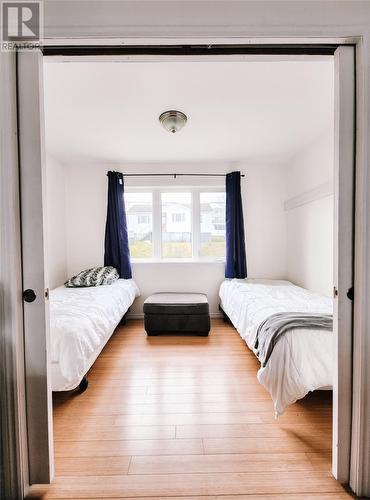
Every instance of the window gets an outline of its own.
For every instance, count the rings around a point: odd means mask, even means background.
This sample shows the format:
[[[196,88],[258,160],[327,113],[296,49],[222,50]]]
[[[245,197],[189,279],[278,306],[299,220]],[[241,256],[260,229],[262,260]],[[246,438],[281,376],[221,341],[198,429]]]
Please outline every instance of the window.
[[[185,222],[185,213],[172,213],[172,222]]]
[[[188,192],[171,192],[169,193],[161,193],[162,227],[162,258],[192,258],[192,194]]]
[[[150,222],[150,215],[139,215],[138,218],[138,224],[149,224]]]
[[[129,241],[130,253],[131,257],[135,259],[148,258],[153,258],[153,248],[152,237],[153,229],[151,221],[152,219],[152,193],[127,192],[125,195],[125,204],[127,220]]]
[[[200,257],[217,258],[225,257],[226,250],[225,231],[225,203],[226,197],[225,192],[201,192],[200,197]]]
[[[188,259],[220,260],[225,258],[225,192],[221,190],[202,190],[198,189],[184,190],[168,190],[154,189],[150,192],[126,191],[125,196],[130,250],[132,259],[158,259],[162,260],[181,259]]]

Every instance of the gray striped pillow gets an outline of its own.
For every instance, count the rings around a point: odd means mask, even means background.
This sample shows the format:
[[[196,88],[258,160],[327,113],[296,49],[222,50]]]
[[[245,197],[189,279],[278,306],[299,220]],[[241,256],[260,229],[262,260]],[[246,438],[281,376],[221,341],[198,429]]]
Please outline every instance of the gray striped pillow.
[[[65,287],[94,287],[102,285],[110,285],[119,278],[118,272],[115,267],[109,266],[104,267],[97,267],[85,270],[76,275],[65,282]]]

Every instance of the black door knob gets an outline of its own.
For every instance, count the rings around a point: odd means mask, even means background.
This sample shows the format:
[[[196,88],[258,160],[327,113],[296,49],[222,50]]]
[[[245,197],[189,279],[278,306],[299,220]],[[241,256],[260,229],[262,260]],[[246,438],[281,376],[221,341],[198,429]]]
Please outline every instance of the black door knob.
[[[29,302],[29,303],[34,301],[36,299],[36,295],[33,289],[27,289],[22,293],[24,301]]]

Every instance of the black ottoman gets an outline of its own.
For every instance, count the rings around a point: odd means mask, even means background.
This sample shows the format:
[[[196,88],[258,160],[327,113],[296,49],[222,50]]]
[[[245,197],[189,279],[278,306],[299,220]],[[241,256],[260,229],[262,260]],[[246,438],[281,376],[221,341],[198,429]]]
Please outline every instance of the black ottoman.
[[[143,307],[145,329],[148,335],[156,335],[164,333],[188,333],[207,336],[210,330],[210,325],[209,306],[207,296],[203,294],[187,293],[158,293],[150,296],[145,300]]]

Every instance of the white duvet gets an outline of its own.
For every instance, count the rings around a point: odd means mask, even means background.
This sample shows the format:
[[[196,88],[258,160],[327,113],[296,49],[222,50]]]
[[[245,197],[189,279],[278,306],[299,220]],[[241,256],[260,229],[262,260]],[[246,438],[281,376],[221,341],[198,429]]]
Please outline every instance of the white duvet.
[[[334,336],[332,331],[314,329],[293,329],[279,339],[266,366],[259,369],[257,376],[259,381],[270,393],[274,404],[276,415],[281,415],[289,405],[305,396],[308,392],[322,388],[326,389],[332,387],[333,367],[333,348]],[[223,309],[251,350],[253,350],[257,329],[261,322],[271,315],[280,312],[303,312],[332,314],[333,309],[332,300],[294,285],[288,281],[241,279],[225,280],[221,285],[219,293]]]
[[[52,390],[65,390],[76,387],[112,334],[117,325],[139,294],[138,288],[134,281],[120,279],[111,285],[85,288],[74,288],[58,287],[50,292],[50,339],[52,370]],[[58,370],[55,369],[58,363]]]

